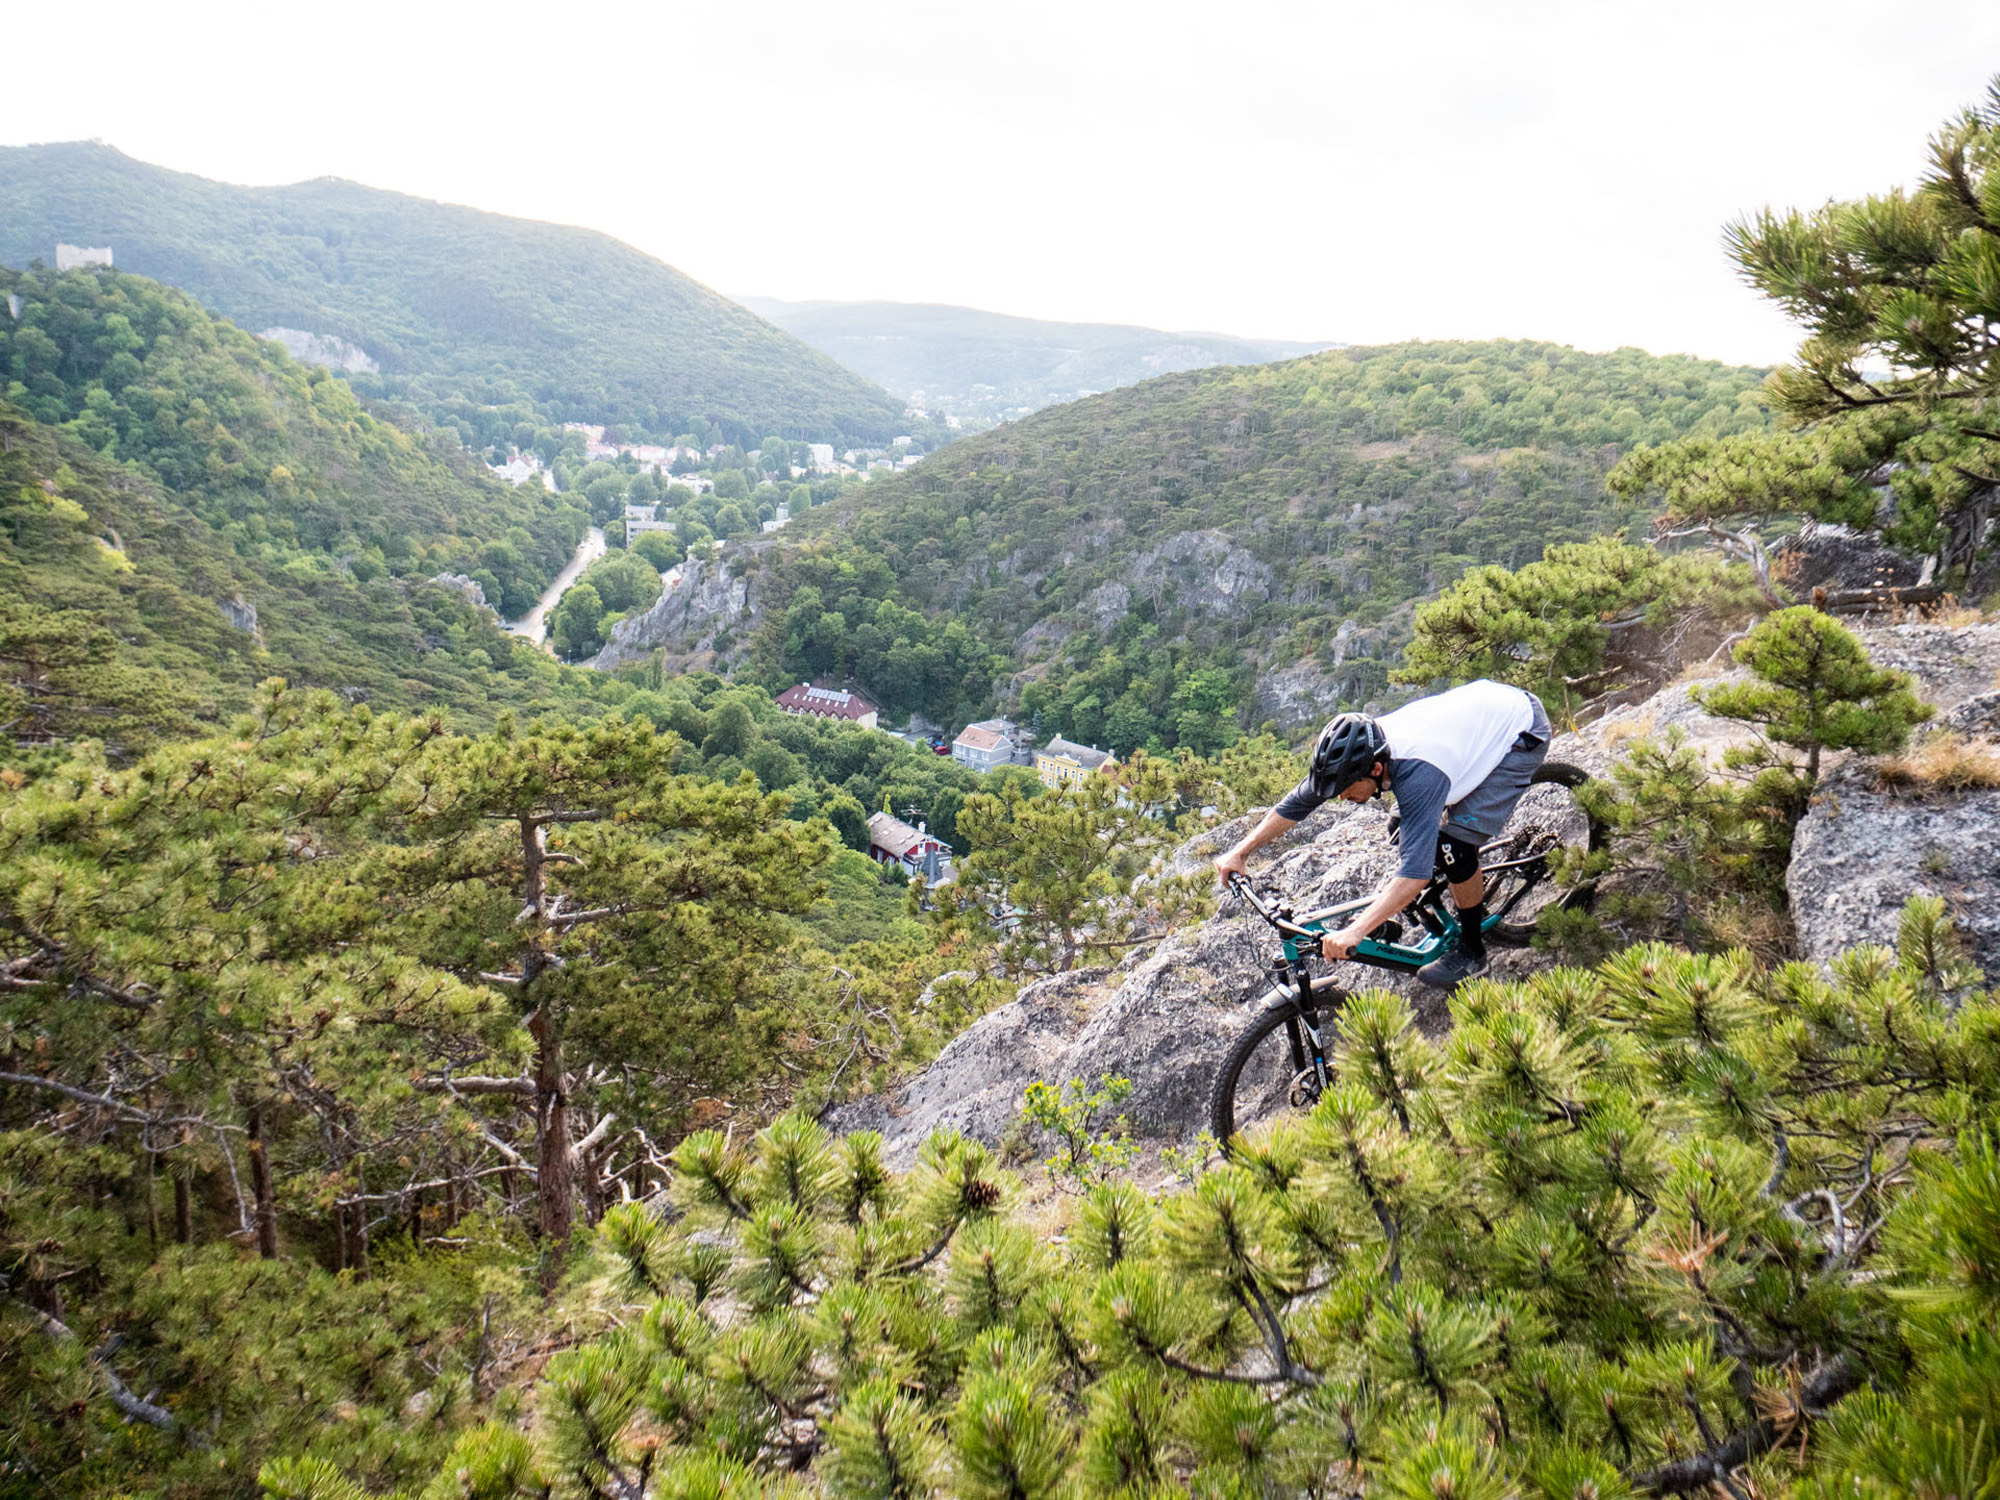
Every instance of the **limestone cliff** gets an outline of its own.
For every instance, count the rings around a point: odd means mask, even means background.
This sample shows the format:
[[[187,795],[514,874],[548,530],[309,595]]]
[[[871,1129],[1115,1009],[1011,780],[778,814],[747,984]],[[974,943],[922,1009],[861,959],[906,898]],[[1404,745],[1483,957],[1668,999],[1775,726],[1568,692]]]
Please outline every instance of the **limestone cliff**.
[[[645,612],[616,623],[606,644],[586,665],[606,671],[645,659],[664,648],[676,668],[686,670],[711,664],[723,635],[753,628],[759,619],[748,577],[733,575],[729,561],[684,563],[680,578]]]

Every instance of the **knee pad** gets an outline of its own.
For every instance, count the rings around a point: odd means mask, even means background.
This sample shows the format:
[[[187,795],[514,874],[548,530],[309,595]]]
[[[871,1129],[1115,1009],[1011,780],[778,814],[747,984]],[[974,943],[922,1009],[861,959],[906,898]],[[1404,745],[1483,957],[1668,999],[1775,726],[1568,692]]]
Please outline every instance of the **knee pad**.
[[[1444,833],[1440,838],[1440,867],[1451,884],[1461,884],[1469,879],[1480,870],[1480,845]]]

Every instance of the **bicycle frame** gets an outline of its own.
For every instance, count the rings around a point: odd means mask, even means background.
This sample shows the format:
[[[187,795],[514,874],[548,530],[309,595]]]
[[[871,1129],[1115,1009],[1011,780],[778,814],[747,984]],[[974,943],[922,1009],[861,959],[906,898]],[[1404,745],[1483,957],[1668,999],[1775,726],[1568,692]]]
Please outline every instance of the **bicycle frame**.
[[[1322,956],[1323,934],[1366,908],[1374,897],[1365,897],[1297,915],[1288,907],[1273,907],[1261,899],[1245,877],[1232,877],[1231,886],[1281,936],[1283,957],[1270,965],[1274,987],[1262,1002],[1267,1009],[1290,1009],[1285,1028],[1295,1077],[1303,1076],[1310,1067],[1322,1091],[1328,1082],[1319,1011],[1322,999],[1338,1007],[1349,995],[1328,976],[1312,977],[1308,961]],[[1443,901],[1448,882],[1436,872],[1407,910],[1425,935],[1413,944],[1369,936],[1356,945],[1349,961],[1402,973],[1412,973],[1454,948],[1461,931],[1456,915]],[[1481,924],[1483,932],[1500,923],[1543,876],[1547,855],[1537,854],[1484,867],[1489,889],[1494,876],[1519,869],[1527,872],[1519,889]]]
[[[1356,945],[1349,961],[1397,972],[1412,973],[1453,949],[1461,932],[1456,913],[1443,901],[1448,882],[1437,872],[1406,910],[1423,935],[1412,942],[1368,936]],[[1289,908],[1269,908],[1246,881],[1239,879],[1231,884],[1282,937],[1286,966],[1296,968],[1309,959],[1322,956],[1320,938],[1366,908],[1373,899],[1372,895],[1294,916]],[[1500,909],[1489,912],[1481,925],[1482,933],[1496,928],[1540,881],[1547,865],[1545,853],[1482,866],[1489,890],[1507,872],[1526,871],[1525,878]]]

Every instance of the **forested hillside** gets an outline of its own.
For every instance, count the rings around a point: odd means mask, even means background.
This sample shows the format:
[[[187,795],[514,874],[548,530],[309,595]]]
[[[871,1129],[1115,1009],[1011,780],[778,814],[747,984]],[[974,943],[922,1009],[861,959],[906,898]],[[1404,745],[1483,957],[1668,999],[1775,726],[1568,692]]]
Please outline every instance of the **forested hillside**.
[[[771,679],[807,671],[851,675],[893,705],[951,719],[972,707],[954,681],[883,669],[897,631],[877,622],[884,601],[924,616],[936,650],[950,626],[1010,657],[1012,698],[1047,731],[1128,750],[1152,739],[1207,750],[1229,735],[1263,671],[1304,660],[1341,675],[1340,692],[1358,702],[1380,692],[1409,607],[1478,562],[1519,566],[1549,545],[1627,528],[1651,510],[1607,491],[1605,475],[1634,444],[1764,427],[1758,371],[1628,350],[1600,356],[1540,343],[1437,344],[1336,351],[1278,365],[1184,373],[1054,409],[946,448],[914,472],[877,480],[759,555],[756,585],[766,624],[750,649]]]
[[[717,423],[746,445],[773,431],[794,439],[886,440],[901,406],[867,381],[658,260],[597,232],[494,215],[328,179],[270,188],[237,187],[147,165],[99,143],[0,149],[0,264],[22,267],[52,257],[56,241],[112,246],[119,266],[181,287],[246,329],[292,328],[358,345],[382,370],[371,382],[432,412],[455,398],[493,406],[525,398],[556,418],[616,423],[663,437]]]
[[[885,302],[795,302],[746,296],[743,304],[899,396],[938,414],[947,413],[975,431],[1052,404],[1129,385],[1165,374],[1211,366],[1257,364],[1296,357],[1329,347],[1332,341],[1259,340],[1212,333],[1174,332],[1122,325],[1047,321],[946,305]]]
[[[2000,877],[2000,702],[1990,608],[2000,483],[2000,88],[1938,135],[1921,190],[1734,226],[1736,264],[1808,324],[1799,357],[1766,390],[1798,427],[1768,431],[1753,371],[1536,344],[1412,345],[1168,379],[1036,417],[819,503],[775,536],[710,524],[791,469],[792,450],[707,454],[738,492],[640,535],[598,575],[614,594],[671,535],[712,614],[703,648],[768,674],[851,673],[901,707],[976,702],[999,674],[1036,726],[1171,746],[1055,788],[1019,766],[980,775],[887,733],[781,714],[756,684],[672,669],[664,651],[590,674],[513,644],[429,569],[489,563],[578,521],[562,497],[466,481],[452,440],[369,417],[339,380],[302,369],[151,282],[94,273],[10,278],[0,428],[0,1496],[166,1500],[1400,1500],[1991,1500],[2000,1490]],[[1532,937],[1418,1012],[1392,976],[1342,963],[1350,934],[1257,923],[1212,860],[1300,771],[1300,757],[1243,722],[1269,667],[1302,657],[1352,698],[1377,691],[1406,629],[1408,677],[1617,684],[1649,628],[1715,608],[1731,648],[1552,748],[1591,772],[1565,812],[1529,794],[1502,881],[1554,881]],[[1805,518],[1846,520],[1925,551],[1925,584],[1865,599],[1934,615],[1857,633],[1764,545]],[[1288,914],[1349,912],[1391,860],[1385,807],[1330,809],[1260,852],[1249,874]],[[910,809],[959,843],[954,880],[931,888],[860,852],[875,808]],[[640,485],[636,461],[575,476],[607,517]],[[1442,894],[1399,930],[1462,941]],[[1657,514],[1689,550],[1617,536]],[[1261,1036],[1270,1067],[1224,1064]]]
[[[384,706],[451,705],[482,720],[501,707],[531,701],[552,690],[557,666],[501,630],[493,614],[423,574],[367,576],[324,567],[309,553],[295,566],[278,565],[255,549],[242,553],[150,479],[106,462],[0,401],[0,662],[36,703],[25,724],[15,717],[26,705],[9,704],[10,733],[30,741],[90,734],[123,751],[242,708],[258,680],[275,675]]]
[[[500,631],[496,619],[432,576],[475,571],[494,585],[496,605],[523,607],[559,568],[587,524],[585,516],[539,486],[513,489],[492,480],[449,436],[414,435],[368,415],[345,383],[217,320],[182,293],[138,277],[102,272],[0,273],[0,290],[20,311],[0,321],[0,367],[10,376],[0,418],[5,434],[5,593],[10,604],[76,612],[71,621],[109,633],[127,666],[164,670],[191,711],[209,715],[241,705],[245,691],[266,674],[349,691],[384,706],[441,700],[483,716],[498,701],[522,701],[555,671]]]

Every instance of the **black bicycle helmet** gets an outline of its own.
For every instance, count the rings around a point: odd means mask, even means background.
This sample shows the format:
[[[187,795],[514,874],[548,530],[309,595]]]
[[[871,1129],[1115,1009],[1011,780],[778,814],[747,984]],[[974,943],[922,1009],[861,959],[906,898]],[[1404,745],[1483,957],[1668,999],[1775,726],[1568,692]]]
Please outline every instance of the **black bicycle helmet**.
[[[1344,713],[1332,718],[1322,730],[1314,748],[1311,770],[1315,790],[1322,796],[1331,796],[1372,773],[1376,764],[1388,758],[1388,742],[1377,721],[1363,713]]]

